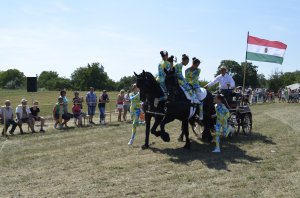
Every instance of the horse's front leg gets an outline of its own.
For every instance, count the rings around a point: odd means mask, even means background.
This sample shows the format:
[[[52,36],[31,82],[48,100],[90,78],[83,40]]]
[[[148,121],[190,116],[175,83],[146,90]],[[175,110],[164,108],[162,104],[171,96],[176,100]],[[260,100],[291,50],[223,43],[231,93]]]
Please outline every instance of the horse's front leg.
[[[148,113],[146,113],[145,116],[146,129],[145,134],[145,143],[142,147],[142,149],[146,149],[149,148],[149,141],[150,131],[151,119],[151,115]]]
[[[181,126],[181,133],[177,140],[180,142],[181,142],[185,141],[183,140],[184,132]]]
[[[165,126],[166,124],[171,122],[175,120],[176,119],[172,116],[168,115],[167,114],[161,122],[160,125],[161,131],[159,131],[161,137],[163,141],[168,142],[170,141],[170,137],[168,133],[165,130]]]
[[[182,148],[190,149],[191,147],[191,143],[189,137],[189,128],[188,124],[189,124],[188,120],[184,120],[183,122],[182,120],[182,129],[184,134],[186,138],[186,142],[184,147]]]
[[[160,136],[160,132],[157,132],[156,130],[157,128],[160,124],[163,118],[164,117],[155,117],[155,121],[151,129],[151,133],[155,135],[156,137]]]

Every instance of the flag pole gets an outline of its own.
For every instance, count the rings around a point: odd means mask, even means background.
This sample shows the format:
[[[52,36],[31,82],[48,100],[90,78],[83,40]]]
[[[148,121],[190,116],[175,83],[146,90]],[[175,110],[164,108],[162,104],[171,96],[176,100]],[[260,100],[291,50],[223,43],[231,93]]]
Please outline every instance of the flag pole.
[[[245,82],[246,74],[247,62],[247,58],[248,44],[249,32],[248,30],[247,37],[246,51],[245,58],[245,64],[243,69],[244,71],[243,80],[242,95],[244,95],[245,89]],[[242,106],[243,104],[243,99],[242,101]]]

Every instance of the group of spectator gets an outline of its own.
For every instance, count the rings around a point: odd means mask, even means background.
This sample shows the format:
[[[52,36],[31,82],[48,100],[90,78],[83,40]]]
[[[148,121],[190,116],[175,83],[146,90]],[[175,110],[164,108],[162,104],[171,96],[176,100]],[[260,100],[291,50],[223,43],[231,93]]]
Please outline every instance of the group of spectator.
[[[278,97],[278,101],[281,102],[286,102],[290,103],[296,101],[296,100],[299,101],[300,91],[300,89],[294,90],[293,90],[286,88],[280,88],[276,94],[273,90],[269,90],[264,88],[257,88],[252,90],[251,88],[247,88],[244,93],[249,99],[249,103],[251,104],[262,103],[269,102],[267,103],[275,102],[275,98]]]
[[[105,106],[109,101],[109,97],[106,90],[104,90],[98,99],[94,91],[95,91],[93,87],[91,87],[85,98],[87,106],[87,113],[83,112],[83,107],[84,97],[79,96],[79,92],[75,91],[74,93],[74,97],[72,100],[73,105],[72,108],[72,113],[68,113],[68,100],[66,96],[66,91],[62,90],[57,102],[53,110],[53,117],[55,121],[54,128],[57,128],[57,125],[60,124],[60,128],[64,127],[68,127],[67,124],[70,119],[74,117],[75,125],[78,127],[82,127],[82,119],[88,118],[89,124],[95,124],[94,119],[96,108],[98,105],[100,121],[99,120],[100,124],[105,124]]]
[[[45,119],[44,118],[39,116],[40,109],[39,109],[38,105],[39,105],[38,101],[34,101],[32,107],[27,106],[27,100],[23,98],[20,103],[16,108],[15,112],[16,116],[16,120],[14,116],[14,111],[12,107],[11,106],[11,102],[12,101],[8,100],[5,101],[5,105],[0,108],[0,115],[1,123],[5,125],[4,126],[2,132],[2,136],[6,136],[9,128],[11,125],[11,129],[9,131],[10,134],[13,135],[17,126],[18,126],[20,130],[20,134],[24,134],[22,127],[23,123],[27,123],[32,133],[35,133],[36,131],[34,127],[36,121],[40,121],[41,123],[40,128],[40,132],[44,132],[46,131],[42,128],[44,127]]]
[[[53,108],[52,115],[54,122],[54,128],[68,128],[68,123],[73,117],[75,126],[79,127],[83,127],[83,119],[88,119],[89,124],[95,124],[94,119],[97,106],[99,110],[99,115],[100,119],[99,124],[105,124],[105,111],[106,103],[110,103],[110,99],[108,95],[106,90],[103,90],[98,99],[93,87],[91,87],[85,98],[83,96],[79,96],[79,92],[75,91],[74,96],[72,100],[72,112],[68,111],[69,100],[66,95],[66,90],[62,90]],[[20,134],[24,134],[22,127],[24,123],[28,124],[28,128],[30,129],[32,133],[36,133],[35,124],[36,121],[40,121],[40,132],[45,132],[44,127],[46,118],[39,116],[40,110],[39,106],[39,102],[35,100],[30,108],[25,98],[24,97],[14,111],[11,105],[11,101],[7,100],[5,101],[5,105],[0,108],[0,120],[4,126],[2,132],[2,136],[7,136],[6,132],[11,133],[9,134],[14,135],[15,130],[18,126],[20,130]],[[127,121],[127,115],[130,111],[131,100],[130,97],[130,91],[121,90],[118,95],[116,101],[116,108],[118,112],[118,122]],[[83,112],[83,102],[86,102],[87,108],[87,112]],[[141,116],[141,122],[145,121],[143,113]],[[10,131],[8,130],[11,125]]]

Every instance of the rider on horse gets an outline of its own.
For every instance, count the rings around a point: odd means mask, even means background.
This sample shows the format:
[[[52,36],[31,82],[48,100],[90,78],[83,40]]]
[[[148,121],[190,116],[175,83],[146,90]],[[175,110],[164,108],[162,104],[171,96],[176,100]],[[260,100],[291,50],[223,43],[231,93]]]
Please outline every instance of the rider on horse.
[[[189,57],[185,54],[183,54],[182,57],[182,62],[177,64],[174,66],[175,70],[178,80],[178,82],[180,86],[184,92],[187,98],[190,100],[193,94],[192,90],[189,84],[184,77],[182,73],[182,67],[188,65],[189,61]]]
[[[161,51],[160,54],[161,54],[162,60],[158,66],[158,75],[157,80],[166,95],[167,91],[165,84],[165,76],[164,69],[169,70],[170,70],[172,66],[171,66],[170,62],[166,61],[168,60],[168,52],[166,51]]]
[[[199,101],[200,105],[200,108],[199,117],[201,121],[203,118],[203,105],[201,101],[205,98],[205,94],[206,92],[202,90],[201,89],[199,82],[199,77],[201,70],[198,68],[201,62],[200,60],[194,57],[193,60],[192,66],[185,71],[185,77],[188,83],[191,84],[196,93],[196,97]]]

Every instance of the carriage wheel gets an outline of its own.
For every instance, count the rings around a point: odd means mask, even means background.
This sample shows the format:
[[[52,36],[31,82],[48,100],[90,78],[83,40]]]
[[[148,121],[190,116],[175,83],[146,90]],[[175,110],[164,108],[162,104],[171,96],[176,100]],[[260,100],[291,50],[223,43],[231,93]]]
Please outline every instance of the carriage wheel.
[[[237,134],[239,133],[240,129],[240,124],[238,123],[240,123],[238,115],[235,113],[231,113],[229,118],[228,121],[228,125],[232,126],[234,129],[234,134],[238,135]],[[229,134],[232,136],[233,136],[233,134]]]
[[[252,117],[250,113],[248,113],[244,115],[242,119],[242,127],[244,134],[251,134],[252,130]]]

